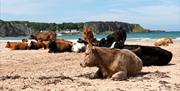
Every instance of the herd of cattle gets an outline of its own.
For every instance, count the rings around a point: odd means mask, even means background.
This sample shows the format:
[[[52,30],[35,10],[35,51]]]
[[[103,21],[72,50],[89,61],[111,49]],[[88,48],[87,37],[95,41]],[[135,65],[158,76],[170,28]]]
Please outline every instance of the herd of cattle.
[[[171,38],[163,38],[156,41],[154,42],[155,46],[132,45],[126,45],[124,44],[126,39],[126,32],[123,28],[119,28],[118,30],[104,38],[100,40],[96,40],[94,36],[92,31],[87,28],[85,28],[82,34],[83,38],[82,40],[80,37],[76,43],[67,40],[61,39],[56,39],[56,33],[54,32],[39,32],[32,35],[30,35],[30,39],[34,39],[37,41],[29,41],[25,39],[22,40],[22,42],[7,42],[6,47],[6,48],[10,48],[13,50],[28,50],[44,48],[44,49],[48,48],[49,49],[48,53],[67,52],[85,52],[85,59],[79,64],[83,67],[87,67],[85,66],[91,67],[95,66],[99,68],[99,70],[95,73],[94,78],[110,78],[114,80],[124,79],[129,75],[135,75],[141,71],[142,67],[142,66],[146,66],[157,65],[157,66],[166,65],[171,61],[172,57],[172,53],[168,51],[156,46],[167,45],[173,42]]]

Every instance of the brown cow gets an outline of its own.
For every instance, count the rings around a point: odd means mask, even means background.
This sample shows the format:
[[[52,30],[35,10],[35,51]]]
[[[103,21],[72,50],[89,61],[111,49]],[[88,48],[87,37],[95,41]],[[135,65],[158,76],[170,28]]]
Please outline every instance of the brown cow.
[[[47,49],[48,47],[49,43],[48,45],[49,41],[42,41]]]
[[[8,41],[6,45],[6,48],[9,48],[13,50],[26,50],[30,47],[28,47],[28,43],[24,42],[10,42]]]
[[[98,44],[98,40],[97,42],[96,38],[94,38],[93,32],[88,28],[85,26],[82,34],[84,40],[88,42],[86,43],[93,45],[93,46],[97,46]]]
[[[17,44],[19,42],[9,42],[9,40],[6,44],[5,48],[11,48],[11,46],[13,46]]]
[[[159,38],[161,39],[157,39],[154,44],[156,46],[168,46],[169,44],[173,44],[173,42],[171,38]]]
[[[71,50],[73,43],[69,41],[62,39],[58,39],[60,40],[51,40],[49,43],[49,47],[48,45],[49,51],[47,52],[51,53],[64,52],[71,52]]]
[[[48,32],[38,32],[32,35],[31,34],[29,38],[31,39],[35,39],[37,41],[49,41],[51,39],[56,39],[56,35],[57,36],[55,32],[52,31]]]
[[[45,43],[44,45],[44,43],[39,41],[35,42],[31,41],[30,46],[29,44],[29,49],[39,49],[43,48],[46,49],[47,47]]]
[[[93,48],[89,48],[86,50],[85,57],[84,61],[81,63],[79,64],[83,67],[87,67],[86,66],[90,67],[94,67],[95,66],[99,68],[97,72],[95,73],[94,78],[111,78],[113,80],[121,80],[126,78],[128,74],[129,75],[134,75],[138,74],[141,70],[143,65],[141,59],[134,54],[134,53],[127,49],[113,49],[105,47],[91,47]]]

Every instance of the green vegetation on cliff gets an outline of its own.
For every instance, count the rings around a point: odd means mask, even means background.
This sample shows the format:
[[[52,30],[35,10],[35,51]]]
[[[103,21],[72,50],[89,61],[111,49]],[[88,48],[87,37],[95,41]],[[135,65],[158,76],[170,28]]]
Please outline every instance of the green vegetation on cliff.
[[[82,31],[85,25],[86,26],[90,29],[94,31],[92,32],[98,33],[109,34],[117,30],[120,26],[124,28],[126,31],[127,32],[146,32],[145,29],[138,24],[132,24],[121,22],[94,22],[76,23],[63,23],[59,24],[55,23],[44,23],[38,22],[20,21],[4,21],[0,19],[0,36],[24,36],[35,33],[35,32],[44,31],[57,31],[59,32],[63,30],[64,31],[78,30],[78,31],[82,32]]]
[[[136,24],[133,30],[133,32],[145,32],[145,29],[143,28],[138,24]]]

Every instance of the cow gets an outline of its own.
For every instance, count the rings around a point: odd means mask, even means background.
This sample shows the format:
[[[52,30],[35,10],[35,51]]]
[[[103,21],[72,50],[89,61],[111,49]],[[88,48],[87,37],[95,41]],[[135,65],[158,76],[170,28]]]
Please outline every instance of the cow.
[[[154,43],[155,46],[168,46],[169,44],[173,44],[173,40],[170,38],[159,38],[161,39],[157,39]]]
[[[89,44],[95,46],[97,46],[99,42],[95,39],[97,38],[94,38],[94,34],[93,33],[89,28],[85,27],[82,34],[84,40]]]
[[[9,40],[6,44],[5,48],[10,48],[18,43],[19,42],[9,42]]]
[[[71,52],[72,50],[71,51],[72,48],[72,44],[73,46],[72,42],[62,39],[60,40],[51,40],[48,45],[49,51],[47,52],[51,53],[64,52]]]
[[[118,30],[107,36],[105,42],[106,40],[105,44],[107,42],[108,45],[106,46],[110,47],[109,44],[110,46],[113,42],[117,42],[116,43],[114,46],[117,48],[122,48],[123,47],[127,36],[126,31],[123,27],[119,27]],[[103,43],[103,42],[102,41],[102,43]]]
[[[56,39],[57,34],[55,32],[51,31],[49,32],[38,32],[29,36],[30,39],[35,39],[37,41],[49,41],[51,39]]]
[[[44,42],[36,41],[38,42],[31,41],[30,46],[29,44],[29,49],[37,49],[35,50],[43,48],[46,49],[47,48],[46,44],[42,43]]]
[[[83,67],[98,67],[98,71],[95,74],[93,78],[109,78],[113,80],[122,80],[127,78],[127,75],[136,75],[141,71],[143,64],[140,58],[134,54],[134,53],[127,49],[118,49],[103,47],[94,47],[96,46],[88,48],[87,49],[85,53],[85,57],[84,60],[79,64]]]
[[[28,42],[28,39],[22,39],[22,42]]]
[[[77,42],[80,43],[84,43],[85,46],[86,44],[87,46],[88,42],[80,38],[79,37]]]
[[[116,48],[122,48],[124,46],[124,42],[125,42],[127,36],[126,31],[123,27],[119,27],[117,31],[113,32],[113,33],[108,35],[106,38],[102,38],[100,41],[96,40],[96,37],[95,39],[93,33],[89,28],[85,27],[82,35],[83,37],[83,39],[79,38],[78,42],[80,43],[84,43],[85,45],[90,44],[94,46],[106,47],[110,47],[114,41],[115,42],[117,43],[114,45]]]
[[[5,47],[8,48],[12,49],[13,50],[25,50],[29,49],[28,44],[29,43],[23,42],[10,42],[8,41]]]
[[[42,41],[44,44],[47,49],[49,45],[48,46],[49,41]]]
[[[134,45],[124,45],[123,49],[128,49],[135,53],[140,59],[141,57],[142,63],[143,61],[143,66],[149,66],[154,65],[159,66],[166,65],[171,61],[173,54],[170,52],[166,50],[159,47],[150,46]]]
[[[80,53],[81,52],[85,52],[85,50],[86,46],[82,43],[73,43],[72,50],[72,52]]]

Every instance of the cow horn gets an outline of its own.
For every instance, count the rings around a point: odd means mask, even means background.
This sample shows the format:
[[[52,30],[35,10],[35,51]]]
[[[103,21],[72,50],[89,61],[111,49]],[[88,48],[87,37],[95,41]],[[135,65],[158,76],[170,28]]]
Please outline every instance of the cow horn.
[[[114,48],[116,43],[117,42],[113,42],[113,43],[110,48]]]

